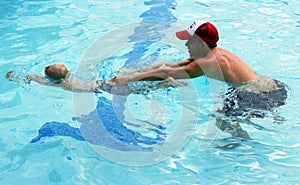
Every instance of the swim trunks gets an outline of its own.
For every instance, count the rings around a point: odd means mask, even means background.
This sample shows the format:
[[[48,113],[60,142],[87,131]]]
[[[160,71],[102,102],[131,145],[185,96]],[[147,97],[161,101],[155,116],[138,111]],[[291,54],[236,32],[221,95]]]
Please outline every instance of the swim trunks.
[[[284,105],[287,98],[287,92],[285,84],[282,83],[276,80],[273,80],[278,87],[274,90],[266,92],[253,92],[246,90],[242,88],[234,87],[230,87],[225,95],[224,100],[224,106],[220,112],[224,113],[227,116],[238,116],[255,117],[259,117],[263,118],[266,114],[262,111],[271,111],[275,108]]]

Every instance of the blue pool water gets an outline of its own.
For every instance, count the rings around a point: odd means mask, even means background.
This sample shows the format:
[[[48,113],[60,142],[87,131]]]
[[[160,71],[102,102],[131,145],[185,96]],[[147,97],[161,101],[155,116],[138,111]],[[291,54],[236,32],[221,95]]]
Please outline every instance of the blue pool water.
[[[216,1],[210,0],[190,2],[179,0],[126,1],[80,0],[72,2],[30,0],[32,1],[0,1],[0,8],[0,83],[0,145],[2,149],[0,153],[0,184],[249,184],[299,184],[300,160],[299,117],[299,97],[300,27],[300,4],[297,0],[283,1],[254,0],[232,1]],[[74,74],[85,80],[108,79],[116,75],[116,70],[123,67],[139,67],[165,61],[176,61],[188,56],[183,43],[175,40],[174,30],[187,27],[194,19],[204,19],[213,22],[219,30],[220,34],[219,46],[230,50],[242,58],[258,73],[279,80],[288,86],[288,98],[285,104],[263,118],[251,118],[251,124],[242,123],[241,126],[253,140],[229,139],[221,139],[231,136],[214,128],[214,120],[211,115],[218,107],[225,88],[223,84],[203,77],[185,81],[190,85],[176,89],[169,88],[125,96],[113,96],[108,94],[74,93],[57,88],[43,86],[33,83],[28,84],[11,82],[3,77],[8,70],[14,70],[20,79],[28,74],[42,74],[45,66],[58,62],[64,63]],[[222,147],[232,143],[238,143],[233,149]]]

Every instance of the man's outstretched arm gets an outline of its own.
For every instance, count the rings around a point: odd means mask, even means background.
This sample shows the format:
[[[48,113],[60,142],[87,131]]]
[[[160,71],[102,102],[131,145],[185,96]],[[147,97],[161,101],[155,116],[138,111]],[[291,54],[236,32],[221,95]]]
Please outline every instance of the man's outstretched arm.
[[[189,58],[178,62],[165,62],[151,66],[147,67],[139,68],[131,68],[133,69],[124,68],[117,71],[120,73],[137,73],[146,72],[160,68],[163,66],[172,67],[172,68],[185,66],[194,61],[194,59],[193,58]]]
[[[108,82],[110,82],[118,84],[125,84],[129,82],[136,81],[155,81],[169,79],[167,78],[171,77],[175,79],[183,79],[194,78],[203,75],[203,72],[199,65],[195,62],[192,62],[187,65],[182,67],[172,68],[160,68],[150,71],[142,73],[130,75],[131,76],[119,76],[115,77]]]

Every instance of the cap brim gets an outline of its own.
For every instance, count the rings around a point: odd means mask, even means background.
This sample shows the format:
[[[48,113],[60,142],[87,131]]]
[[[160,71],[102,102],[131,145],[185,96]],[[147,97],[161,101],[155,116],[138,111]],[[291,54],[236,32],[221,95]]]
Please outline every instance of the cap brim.
[[[184,30],[182,31],[176,32],[177,39],[178,38],[181,40],[189,40],[191,37],[187,31],[188,30]]]

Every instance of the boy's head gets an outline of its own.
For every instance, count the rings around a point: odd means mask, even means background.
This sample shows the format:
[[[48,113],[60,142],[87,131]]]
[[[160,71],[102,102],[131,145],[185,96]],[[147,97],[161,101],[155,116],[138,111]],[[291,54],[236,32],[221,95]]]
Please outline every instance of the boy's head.
[[[47,66],[44,71],[46,75],[50,78],[54,80],[59,81],[66,79],[70,74],[70,73],[67,68],[66,68],[64,64],[52,64],[54,65]]]

